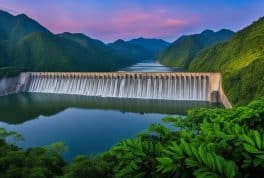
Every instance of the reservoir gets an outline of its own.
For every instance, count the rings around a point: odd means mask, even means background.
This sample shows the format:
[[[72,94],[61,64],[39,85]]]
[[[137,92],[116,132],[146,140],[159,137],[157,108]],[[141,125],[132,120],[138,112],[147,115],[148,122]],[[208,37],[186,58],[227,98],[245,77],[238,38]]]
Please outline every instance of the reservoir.
[[[167,67],[162,65],[157,62],[149,60],[146,60],[126,68],[121,69],[120,72],[179,72],[184,71],[180,68],[175,68]]]
[[[0,97],[0,128],[4,128],[9,131],[15,131],[23,136],[24,140],[18,141],[9,140],[20,147],[25,148],[48,145],[57,142],[63,142],[69,147],[69,151],[64,154],[65,160],[70,160],[77,155],[91,155],[106,151],[119,142],[128,138],[132,138],[146,130],[152,123],[159,123],[164,124],[161,119],[166,116],[184,116],[189,109],[199,107],[210,107],[209,103],[205,101],[176,101],[162,100],[140,99],[97,97],[75,95],[55,94],[37,93],[23,93]],[[127,68],[120,71],[161,72],[177,71],[181,69],[168,68],[154,62],[144,62]]]

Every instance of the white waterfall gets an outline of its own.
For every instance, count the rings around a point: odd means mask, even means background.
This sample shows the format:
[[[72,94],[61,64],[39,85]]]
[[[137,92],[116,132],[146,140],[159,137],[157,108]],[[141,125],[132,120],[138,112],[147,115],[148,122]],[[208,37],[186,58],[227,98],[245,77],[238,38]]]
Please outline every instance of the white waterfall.
[[[166,76],[136,75],[121,75],[117,76],[109,75],[98,76],[86,75],[58,75],[52,74],[43,75],[31,74],[28,85],[27,92],[49,93],[66,94],[109,97],[128,98],[158,99],[169,100],[193,100],[206,101],[208,100],[209,84],[209,78],[205,76],[196,76],[172,75]]]

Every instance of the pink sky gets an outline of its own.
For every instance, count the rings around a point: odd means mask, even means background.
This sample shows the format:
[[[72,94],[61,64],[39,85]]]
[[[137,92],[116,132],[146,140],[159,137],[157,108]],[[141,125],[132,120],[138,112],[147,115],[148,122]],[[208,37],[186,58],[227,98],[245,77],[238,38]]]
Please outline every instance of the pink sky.
[[[221,3],[210,3],[201,4],[194,0],[190,0],[189,3],[182,3],[182,1],[158,0],[135,1],[119,0],[100,1],[90,0],[85,1],[77,0],[62,0],[58,1],[50,0],[43,1],[27,0],[0,0],[0,9],[6,10],[13,14],[24,13],[36,20],[51,31],[55,33],[59,33],[67,31],[84,33],[89,36],[100,39],[107,42],[110,42],[120,38],[124,39],[128,39],[140,37],[155,38],[162,38],[166,40],[173,41],[182,34],[197,33],[206,29],[220,30],[222,28],[228,28],[233,30],[237,30],[249,24],[263,14],[261,9],[264,5],[263,1],[255,1],[257,0],[247,1],[241,0],[241,3],[236,4],[226,0]]]

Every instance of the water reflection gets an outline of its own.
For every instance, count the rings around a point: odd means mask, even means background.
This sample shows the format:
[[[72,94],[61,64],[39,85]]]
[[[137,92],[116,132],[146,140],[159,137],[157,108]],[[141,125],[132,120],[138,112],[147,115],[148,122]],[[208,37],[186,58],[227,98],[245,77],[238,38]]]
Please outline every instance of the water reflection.
[[[123,112],[141,113],[142,114],[146,113],[169,114],[177,114],[184,115],[190,108],[201,107],[210,107],[210,104],[207,102],[191,101],[176,101],[154,100],[133,99],[111,98],[93,97],[83,96],[69,95],[47,94],[34,93],[32,94],[26,93],[2,97],[1,96],[0,109],[0,120],[12,124],[18,124],[38,117],[42,115],[45,116],[51,116],[70,108],[94,109],[118,111]]]
[[[148,128],[151,123],[162,123],[161,118],[169,114],[185,114],[189,108],[198,107],[211,107],[207,102],[180,102],[174,101],[126,99],[91,97],[68,95],[40,94],[31,94],[25,93],[0,98],[0,128],[4,128],[11,131],[15,131],[23,136],[25,140],[15,143],[20,147],[25,148],[39,146],[43,146],[61,141],[65,143],[70,149],[64,156],[66,160],[70,160],[77,155],[82,154],[96,154],[107,150],[122,140],[134,137]]]

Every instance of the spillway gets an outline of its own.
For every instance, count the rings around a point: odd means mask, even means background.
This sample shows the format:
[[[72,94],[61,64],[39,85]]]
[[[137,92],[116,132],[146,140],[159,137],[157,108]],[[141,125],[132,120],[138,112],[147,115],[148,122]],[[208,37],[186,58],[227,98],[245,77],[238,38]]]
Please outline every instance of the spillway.
[[[181,100],[204,101],[216,102],[225,99],[221,84],[221,73],[197,73],[173,72],[159,73],[153,72],[149,73],[125,72],[101,73],[80,73],[38,72],[29,72],[27,73],[22,73],[18,79],[16,91],[19,92],[46,93],[67,94],[91,96],[126,98],[154,99],[169,100]]]
[[[43,75],[45,76],[37,75],[32,75],[27,91],[29,92],[48,93],[69,94],[93,96],[109,97],[128,98],[158,99],[171,100],[199,100],[203,101],[207,100],[208,91],[208,87],[209,81],[207,77],[194,77],[172,76],[151,77],[138,75],[139,76],[93,76],[77,75],[63,76]]]

